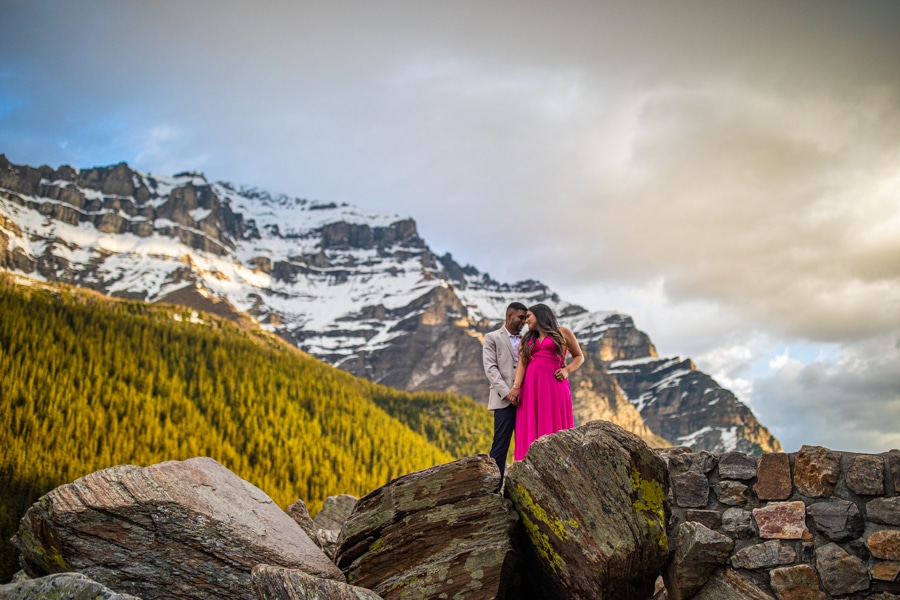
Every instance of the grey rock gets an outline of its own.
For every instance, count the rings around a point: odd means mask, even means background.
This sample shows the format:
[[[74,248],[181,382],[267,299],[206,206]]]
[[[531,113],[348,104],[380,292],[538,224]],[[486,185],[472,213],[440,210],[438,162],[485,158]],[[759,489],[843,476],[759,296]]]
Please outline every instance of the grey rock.
[[[299,499],[287,507],[285,512],[295,521],[314,542],[318,543],[317,536],[317,528],[310,515],[304,501]]]
[[[725,563],[734,546],[734,541],[728,537],[711,530],[699,523],[693,522],[685,522],[678,526],[676,534],[674,555],[665,577],[669,597],[673,600],[682,600],[694,596],[706,583],[709,577],[717,568]]]
[[[333,530],[319,529],[316,534],[319,545],[330,559],[335,560],[339,547],[340,531]]]
[[[869,520],[876,523],[888,525],[900,526],[900,496],[896,496],[889,498],[879,498],[869,501],[866,505],[866,515]]]
[[[740,569],[759,569],[792,564],[796,559],[796,552],[790,547],[785,545],[779,540],[770,540],[765,542],[747,547],[734,554],[731,559],[732,567]]]
[[[709,483],[707,477],[703,474],[698,472],[691,471],[683,473],[677,474],[671,477],[672,486],[676,504],[681,507],[696,507],[701,508],[707,505],[709,493]]]
[[[13,583],[19,583],[31,580],[32,579],[24,570],[20,570],[14,574],[10,582]]]
[[[40,600],[49,599],[72,600],[141,600],[134,596],[115,592],[79,573],[60,573],[15,583],[0,585],[0,600]]]
[[[705,586],[694,596],[694,600],[775,600],[774,596],[765,589],[758,586],[752,579],[745,577],[732,569],[726,567],[720,569],[713,574]]]
[[[894,495],[900,495],[900,450],[893,449],[885,457],[888,473],[888,480],[891,486]]]
[[[324,500],[322,508],[313,519],[315,524],[318,529],[334,530],[340,531],[352,512],[358,501],[356,497],[346,494],[328,497]]]
[[[665,462],[669,473],[682,473],[690,470],[693,460],[693,453],[690,447],[683,447],[658,448],[654,450]]]
[[[749,456],[741,452],[728,452],[721,456],[718,463],[719,471],[719,476],[724,479],[741,480],[749,480],[755,478],[757,474],[758,457]]]
[[[846,474],[845,483],[849,489],[859,495],[876,496],[884,494],[885,490],[884,484],[885,468],[884,457],[872,455],[860,455],[853,458]]]
[[[752,512],[739,508],[733,507],[725,510],[722,514],[721,528],[725,533],[735,538],[744,539],[752,537],[758,534],[752,518]]]
[[[688,509],[685,513],[685,520],[700,523],[706,527],[714,530],[719,529],[722,525],[722,516],[718,511],[708,510]]]
[[[515,571],[516,561],[511,536],[518,519],[509,502],[495,492],[500,482],[499,468],[489,456],[480,454],[399,477],[360,499],[341,532],[337,562],[346,575],[349,583],[370,589],[387,600],[398,598],[504,598]]]
[[[367,589],[336,581],[314,577],[295,569],[290,569],[268,565],[258,565],[252,569],[252,579],[258,600],[381,600],[380,596]]]
[[[812,519],[815,529],[825,535],[830,541],[839,542],[847,541],[857,538],[862,535],[865,523],[856,505],[850,501],[835,499],[820,502],[807,506],[806,513]]]
[[[841,596],[868,589],[870,585],[869,575],[865,564],[858,558],[849,554],[833,542],[816,549],[816,566],[823,585],[826,591],[833,596]]]
[[[719,463],[719,457],[704,450],[701,450],[693,454],[691,469],[702,473],[707,474],[713,470]]]
[[[722,480],[715,484],[713,488],[719,502],[726,505],[733,506],[739,506],[748,503],[747,492],[748,486],[736,481],[726,480]]]
[[[343,580],[342,574],[296,523],[262,491],[238,477],[211,458],[195,458],[181,462],[173,461],[142,468],[128,464],[99,471],[57,488],[38,500],[25,514],[13,542],[22,554],[23,567],[32,575],[75,570],[112,589],[137,595],[145,599],[178,597],[243,599],[252,593],[250,574],[253,565],[266,563],[301,569],[315,575]]]
[[[526,555],[542,575],[546,586],[543,598],[603,598],[607,600],[648,597],[652,595],[657,574],[668,558],[669,544],[665,528],[667,518],[665,500],[667,477],[665,464],[640,438],[611,423],[596,420],[583,426],[541,437],[532,444],[526,458],[511,466],[506,490],[520,515],[527,537]]]

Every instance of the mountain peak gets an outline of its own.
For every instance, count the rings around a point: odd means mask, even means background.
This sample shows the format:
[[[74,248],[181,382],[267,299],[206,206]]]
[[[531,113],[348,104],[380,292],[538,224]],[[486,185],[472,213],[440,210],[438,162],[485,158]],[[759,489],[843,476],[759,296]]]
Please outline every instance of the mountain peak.
[[[727,389],[717,395],[729,416],[716,420],[703,414],[701,403],[715,407],[705,395],[691,395],[698,386],[722,389],[690,364],[682,365],[689,373],[662,386],[666,371],[634,366],[660,362],[649,336],[635,327],[631,317],[613,311],[593,312],[563,299],[539,280],[500,283],[471,265],[460,266],[449,253],[438,257],[419,235],[414,219],[344,204],[273,195],[261,189],[207,181],[204,174],[192,171],[166,177],[132,171],[125,163],[83,170],[17,167],[0,159],[0,267],[38,278],[85,286],[111,295],[155,301],[194,302],[207,297],[234,314],[248,315],[263,327],[316,356],[355,374],[402,389],[448,391],[483,400],[487,390],[481,362],[481,337],[502,322],[509,302],[547,303],[576,334],[589,360],[572,380],[577,410],[583,419],[599,416],[629,423],[632,430],[677,442],[690,441],[706,450],[732,450],[741,447],[768,450],[778,444]],[[691,398],[688,404],[669,403],[669,393]],[[690,424],[670,428],[668,421]],[[657,418],[664,407],[667,419]],[[687,416],[673,418],[679,409]]]

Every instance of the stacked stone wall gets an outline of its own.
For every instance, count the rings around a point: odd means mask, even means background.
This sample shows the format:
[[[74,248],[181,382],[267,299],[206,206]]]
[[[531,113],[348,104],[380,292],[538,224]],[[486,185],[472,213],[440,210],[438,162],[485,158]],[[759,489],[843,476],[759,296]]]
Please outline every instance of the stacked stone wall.
[[[742,597],[811,598],[870,598],[900,600],[900,450],[875,455],[832,451],[820,446],[803,446],[799,452],[750,456],[737,452],[716,455],[678,447],[659,451],[668,464],[670,483],[669,538],[675,540],[675,553],[664,577],[669,599],[715,598],[725,581],[725,588],[753,590]]]

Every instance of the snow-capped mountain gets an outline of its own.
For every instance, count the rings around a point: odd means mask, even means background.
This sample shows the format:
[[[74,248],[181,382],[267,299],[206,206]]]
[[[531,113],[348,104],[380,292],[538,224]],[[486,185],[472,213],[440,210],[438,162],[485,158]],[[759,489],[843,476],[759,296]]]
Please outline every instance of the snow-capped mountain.
[[[777,441],[736,397],[685,360],[658,357],[648,335],[636,329],[630,317],[614,312],[591,312],[565,301],[539,282],[499,283],[474,267],[458,265],[449,254],[436,256],[418,234],[413,219],[347,206],[272,195],[258,189],[210,182],[199,172],[165,177],[133,171],[126,164],[83,170],[12,165],[0,154],[0,267],[36,278],[75,284],[116,296],[179,303],[256,323],[339,368],[400,389],[451,391],[486,403],[487,387],[481,364],[482,334],[500,324],[508,302],[547,303],[576,334],[586,353],[586,364],[572,378],[577,423],[600,417],[612,420],[656,443],[689,444],[698,449],[759,452],[781,449]]]

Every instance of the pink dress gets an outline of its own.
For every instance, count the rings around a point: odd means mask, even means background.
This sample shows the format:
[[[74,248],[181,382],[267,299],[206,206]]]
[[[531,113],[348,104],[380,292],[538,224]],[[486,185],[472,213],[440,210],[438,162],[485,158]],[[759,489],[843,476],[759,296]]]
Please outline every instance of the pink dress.
[[[541,436],[574,427],[572,398],[568,380],[558,381],[553,374],[566,363],[556,352],[556,346],[549,336],[536,343],[532,353],[532,358],[526,368],[520,394],[520,402],[516,415],[514,460],[518,461],[524,458],[532,442]]]

